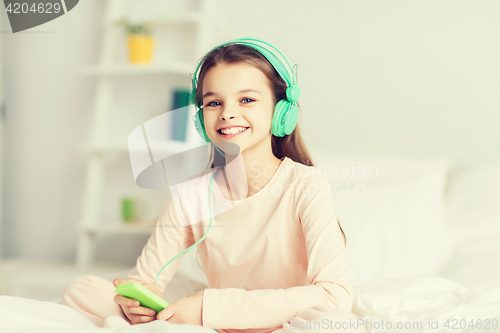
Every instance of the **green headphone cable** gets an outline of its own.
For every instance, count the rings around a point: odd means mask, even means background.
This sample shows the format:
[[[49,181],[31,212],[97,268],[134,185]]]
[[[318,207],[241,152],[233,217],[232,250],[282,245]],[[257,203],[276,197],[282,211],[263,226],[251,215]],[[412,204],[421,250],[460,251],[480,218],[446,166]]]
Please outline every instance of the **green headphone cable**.
[[[213,211],[212,202],[212,187],[213,179],[215,175],[215,171],[211,177],[209,191],[209,196],[210,216],[210,220],[209,227],[203,237],[195,243],[180,253],[161,268],[157,275],[155,283],[158,288],[158,280],[160,275],[164,268],[174,260],[189,250],[193,247],[197,245],[205,239],[212,225],[212,215]]]

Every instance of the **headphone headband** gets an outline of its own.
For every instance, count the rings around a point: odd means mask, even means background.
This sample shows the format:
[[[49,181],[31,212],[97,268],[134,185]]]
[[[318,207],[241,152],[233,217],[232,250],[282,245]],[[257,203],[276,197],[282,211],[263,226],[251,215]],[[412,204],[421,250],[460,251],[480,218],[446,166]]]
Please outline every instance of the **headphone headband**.
[[[195,70],[191,75],[193,95],[197,87],[199,78],[199,72],[204,61],[209,53],[218,48],[230,44],[242,44],[251,47],[255,49],[265,56],[289,87],[297,85],[297,63],[293,68],[290,64],[282,52],[272,45],[261,40],[250,38],[238,38],[218,45],[211,49],[198,63]],[[287,65],[277,56],[277,53],[283,58]],[[265,45],[257,44],[261,43]],[[273,52],[273,50],[277,51]]]

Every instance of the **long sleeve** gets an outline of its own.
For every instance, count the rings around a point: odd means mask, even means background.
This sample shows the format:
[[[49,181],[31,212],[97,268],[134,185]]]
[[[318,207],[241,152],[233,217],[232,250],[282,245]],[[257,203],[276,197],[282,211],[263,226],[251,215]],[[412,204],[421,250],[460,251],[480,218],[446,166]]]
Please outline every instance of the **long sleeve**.
[[[183,214],[182,208],[177,210],[170,195],[158,219],[156,227],[137,260],[134,270],[128,275],[127,279],[131,281],[138,282],[155,283],[156,278],[158,273],[165,264],[185,249],[194,243],[193,233],[190,226],[181,227],[179,221],[179,214]],[[167,284],[173,277],[180,263],[182,255],[165,267],[160,276],[158,283],[159,289],[163,292]]]
[[[290,204],[295,206],[288,212],[298,215],[307,253],[307,278],[309,285],[298,286],[285,289],[265,289],[247,290],[240,288],[206,289],[204,293],[203,304],[203,318],[204,326],[216,329],[239,329],[280,327],[284,322],[288,322],[302,309],[315,306],[337,307],[352,311],[352,288],[349,267],[343,237],[339,227],[333,205],[333,196],[325,176],[316,169],[309,177],[296,182],[294,195],[290,195]],[[292,235],[293,231],[290,227],[288,231]],[[266,257],[274,254],[266,252]],[[277,254],[275,260],[281,260]],[[285,274],[295,274],[291,271]]]

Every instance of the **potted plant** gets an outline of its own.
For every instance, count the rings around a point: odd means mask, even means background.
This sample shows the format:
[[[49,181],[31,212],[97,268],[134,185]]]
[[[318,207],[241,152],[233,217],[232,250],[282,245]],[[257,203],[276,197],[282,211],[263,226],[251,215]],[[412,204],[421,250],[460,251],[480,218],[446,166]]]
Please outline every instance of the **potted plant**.
[[[127,37],[127,41],[129,54],[129,61],[132,63],[151,63],[154,45],[154,37],[152,36],[151,25],[149,22],[139,23],[133,23],[127,18],[123,18],[116,23],[124,26]]]

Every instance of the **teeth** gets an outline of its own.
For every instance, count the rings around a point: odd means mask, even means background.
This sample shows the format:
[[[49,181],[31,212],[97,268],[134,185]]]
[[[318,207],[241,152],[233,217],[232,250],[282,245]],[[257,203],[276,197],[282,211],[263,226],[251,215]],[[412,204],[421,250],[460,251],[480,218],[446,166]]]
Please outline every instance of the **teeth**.
[[[244,127],[231,127],[233,128],[221,129],[221,133],[226,134],[237,134],[242,132],[247,129]]]

